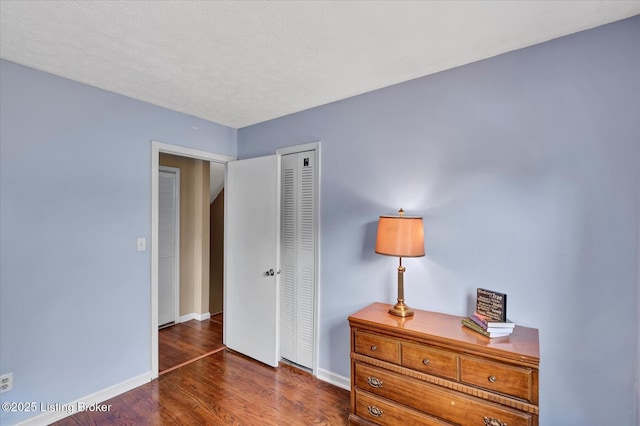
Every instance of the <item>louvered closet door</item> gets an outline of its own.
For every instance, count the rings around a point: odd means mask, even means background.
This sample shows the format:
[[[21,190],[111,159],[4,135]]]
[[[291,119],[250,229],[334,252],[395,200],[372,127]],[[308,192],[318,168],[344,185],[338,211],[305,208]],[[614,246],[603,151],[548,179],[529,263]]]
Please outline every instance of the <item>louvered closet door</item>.
[[[316,189],[315,174],[315,151],[310,151],[282,156],[281,219],[281,261],[282,269],[281,286],[280,349],[281,357],[307,368],[313,368],[315,285],[315,193]]]

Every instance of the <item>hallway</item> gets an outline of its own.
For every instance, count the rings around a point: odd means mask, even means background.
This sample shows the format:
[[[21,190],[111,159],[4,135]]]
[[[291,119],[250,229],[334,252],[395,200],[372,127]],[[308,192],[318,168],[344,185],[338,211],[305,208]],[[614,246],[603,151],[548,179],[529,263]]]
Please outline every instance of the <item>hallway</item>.
[[[163,374],[224,349],[222,333],[223,333],[223,313],[212,315],[209,320],[202,321],[192,320],[159,330],[159,375]]]

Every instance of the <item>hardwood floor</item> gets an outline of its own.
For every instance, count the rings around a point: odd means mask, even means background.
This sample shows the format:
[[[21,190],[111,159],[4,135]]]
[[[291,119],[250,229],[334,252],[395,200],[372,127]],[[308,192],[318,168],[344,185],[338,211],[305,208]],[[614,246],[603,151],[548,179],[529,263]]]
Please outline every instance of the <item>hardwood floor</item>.
[[[223,321],[222,313],[212,316],[208,321],[202,321],[192,320],[159,330],[159,374],[163,374],[186,363],[224,348],[222,341]]]
[[[80,412],[55,424],[59,426],[90,425],[323,425],[347,425],[349,412],[349,392],[316,379],[310,374],[285,364],[275,369],[225,349],[160,376],[158,379],[103,403],[112,405],[109,412]]]
[[[83,411],[53,424],[59,426],[154,425],[329,425],[334,426],[347,425],[350,406],[349,391],[334,386],[316,379],[308,373],[283,363],[276,369],[224,348],[222,344],[222,317],[213,318],[209,321],[190,321],[160,331],[159,342],[161,346],[159,361],[161,374],[158,379],[102,403],[111,406],[107,412]]]

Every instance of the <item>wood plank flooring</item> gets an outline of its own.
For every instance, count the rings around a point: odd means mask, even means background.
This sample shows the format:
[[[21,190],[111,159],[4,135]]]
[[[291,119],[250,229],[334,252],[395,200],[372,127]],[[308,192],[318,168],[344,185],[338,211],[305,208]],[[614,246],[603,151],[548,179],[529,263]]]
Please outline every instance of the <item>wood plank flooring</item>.
[[[205,355],[224,348],[222,341],[223,321],[222,314],[213,315],[209,320],[202,321],[192,320],[159,330],[159,374],[164,374],[172,369]]]
[[[56,426],[125,425],[329,425],[347,425],[349,412],[349,392],[316,379],[310,374],[285,364],[276,369],[262,364],[231,351],[225,349],[162,375],[159,379],[109,400],[104,404],[111,404],[111,410],[103,413],[91,412],[78,413],[59,422]]]
[[[158,379],[104,402],[112,406],[108,412],[85,412],[77,413],[54,424],[58,426],[165,425],[329,425],[334,426],[347,425],[350,406],[349,392],[314,378],[311,374],[285,364],[276,369],[224,348],[222,344],[222,323],[220,316],[209,321],[189,321],[160,331],[159,343],[161,347],[159,361],[161,375]],[[178,338],[176,333],[185,333],[190,338]]]

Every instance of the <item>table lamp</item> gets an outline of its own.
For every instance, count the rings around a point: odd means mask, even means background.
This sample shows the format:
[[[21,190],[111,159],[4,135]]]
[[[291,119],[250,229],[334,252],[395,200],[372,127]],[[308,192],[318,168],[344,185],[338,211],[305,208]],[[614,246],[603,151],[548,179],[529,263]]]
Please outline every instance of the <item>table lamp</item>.
[[[389,313],[401,317],[407,317],[414,314],[413,310],[406,305],[404,301],[404,289],[403,274],[406,269],[402,264],[402,257],[420,257],[425,256],[423,219],[420,217],[404,216],[404,211],[400,208],[398,216],[380,216],[378,224],[375,253],[399,257],[398,278],[398,296],[397,303],[389,309]]]

